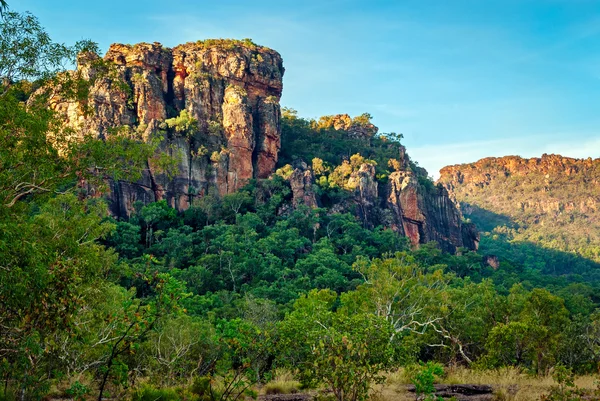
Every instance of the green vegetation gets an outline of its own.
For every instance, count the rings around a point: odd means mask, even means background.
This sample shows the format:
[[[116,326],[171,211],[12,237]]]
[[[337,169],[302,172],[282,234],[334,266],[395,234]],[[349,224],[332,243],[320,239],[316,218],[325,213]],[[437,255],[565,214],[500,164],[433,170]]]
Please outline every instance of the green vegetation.
[[[443,367],[437,363],[429,362],[426,364],[421,364],[416,367],[411,381],[415,388],[415,392],[418,398],[427,401],[438,401],[439,398],[435,398],[435,390],[434,383],[438,377],[442,376],[444,372]]]
[[[177,117],[171,118],[164,121],[165,126],[171,129],[173,129],[178,133],[185,136],[191,136],[195,134],[198,130],[198,124],[197,120],[192,117],[187,110],[182,110]]]
[[[257,51],[266,51],[270,50],[269,48],[255,44],[251,38],[245,38],[240,40],[236,39],[220,39],[211,39],[201,40],[194,42],[197,45],[208,48],[209,47],[218,47],[226,49],[231,50],[242,47]]]
[[[357,154],[366,159],[372,160],[377,167],[377,172],[386,175],[395,170],[388,170],[388,160],[398,158],[401,146],[400,140],[403,136],[392,133],[388,134],[379,134],[372,137],[367,141],[352,138],[345,130],[336,130],[331,123],[331,117],[322,117],[319,121],[309,120],[298,117],[296,111],[291,109],[284,109],[282,113],[282,147],[279,158],[279,165],[290,164],[299,159],[309,161],[318,158],[328,164],[333,166],[341,164],[345,160],[350,160],[351,156]],[[370,124],[370,116],[366,113],[361,116],[355,118],[354,121],[363,124]]]
[[[555,372],[559,385],[546,399],[569,399],[578,394],[569,373],[596,372],[600,358],[600,312],[596,288],[545,275],[516,262],[504,261],[496,271],[479,254],[462,249],[454,256],[443,252],[433,243],[410,249],[407,239],[384,227],[366,227],[355,216],[322,208],[292,207],[290,184],[284,179],[295,156],[312,161],[317,175],[326,179],[328,191],[348,192],[346,178],[366,163],[384,175],[393,171],[401,146],[397,135],[350,139],[343,131],[319,127],[288,112],[283,120],[284,142],[281,168],[273,179],[253,181],[239,191],[219,198],[208,194],[180,214],[163,202],[138,205],[128,221],[108,217],[103,199],[87,197],[81,182],[88,182],[101,190],[107,178],[136,180],[156,150],[153,144],[141,144],[125,135],[113,135],[104,141],[84,137],[75,141],[45,106],[43,94],[32,97],[31,92],[54,78],[54,57],[74,56],[75,49],[59,46],[28,49],[34,40],[10,44],[33,55],[37,70],[19,78],[4,75],[0,100],[0,243],[0,399],[39,400],[49,396],[94,399],[233,401],[252,397],[284,367],[293,376],[271,392],[294,392],[299,386],[328,391],[339,401],[359,401],[368,398],[372,385],[384,382],[385,373],[404,366],[416,366],[411,377],[419,395],[431,400],[433,381],[443,375],[442,365],[460,365],[482,370],[514,367],[535,376]],[[32,17],[6,12],[0,25],[3,43],[6,24],[25,24],[27,35],[46,35]],[[179,133],[195,130],[195,121],[184,113],[166,123]],[[73,80],[78,90],[61,85],[71,95],[81,94],[82,83]],[[358,122],[368,124],[367,114]]]
[[[491,160],[488,169],[481,173],[491,172],[491,178],[486,185],[463,184],[453,190],[457,199],[462,205],[463,213],[482,230],[481,253],[501,256],[502,260],[523,264],[528,271],[563,277],[571,281],[598,283],[600,278],[600,216],[597,210],[600,193],[598,185],[590,184],[600,179],[600,163],[596,162],[587,167],[567,174],[559,171],[549,174],[533,171],[522,174],[496,173],[502,170],[497,161]]]

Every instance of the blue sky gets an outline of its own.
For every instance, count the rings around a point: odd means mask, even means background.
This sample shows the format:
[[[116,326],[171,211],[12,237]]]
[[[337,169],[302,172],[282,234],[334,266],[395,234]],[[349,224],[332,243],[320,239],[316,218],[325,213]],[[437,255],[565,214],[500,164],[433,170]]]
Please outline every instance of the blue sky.
[[[70,43],[86,37],[98,42],[104,52],[111,43],[160,42],[167,46],[208,38],[250,38],[281,53],[286,67],[282,105],[296,109],[304,117],[341,113],[356,115],[369,111],[382,132],[402,132],[409,154],[434,176],[443,165],[476,161],[481,157],[513,154],[530,157],[552,152],[574,157],[600,157],[600,0],[412,0],[397,1],[319,0],[273,1],[221,0],[205,1],[105,0],[96,2],[48,0],[8,0],[12,10],[33,12],[55,40]]]

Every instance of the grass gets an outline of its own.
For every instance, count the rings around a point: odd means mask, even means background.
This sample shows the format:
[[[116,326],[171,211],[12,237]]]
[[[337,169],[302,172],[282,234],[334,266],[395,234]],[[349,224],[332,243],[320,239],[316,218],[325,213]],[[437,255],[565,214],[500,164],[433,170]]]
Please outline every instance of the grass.
[[[557,384],[550,375],[538,377],[529,375],[518,369],[508,368],[493,370],[480,371],[463,368],[447,368],[445,377],[439,383],[444,384],[472,384],[491,385],[494,389],[495,398],[499,401],[539,401],[542,394],[547,394],[551,388]],[[405,386],[411,382],[404,368],[395,372],[388,374],[386,383],[374,389],[372,400],[377,401],[403,401],[414,400],[414,394],[407,391]],[[576,377],[575,383],[579,388],[590,390],[597,388],[599,377],[590,375]]]
[[[287,370],[279,369],[275,373],[274,379],[265,385],[262,390],[263,390],[264,394],[291,394],[296,393],[300,391],[300,383],[293,378],[293,373]]]

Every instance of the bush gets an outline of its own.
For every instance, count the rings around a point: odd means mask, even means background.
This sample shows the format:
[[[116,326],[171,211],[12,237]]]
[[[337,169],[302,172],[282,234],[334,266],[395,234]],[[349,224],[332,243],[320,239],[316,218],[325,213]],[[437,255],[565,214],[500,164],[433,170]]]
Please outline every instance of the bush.
[[[428,362],[426,364],[422,364],[417,367],[412,375],[411,381],[415,386],[415,392],[418,398],[425,401],[433,401],[441,399],[435,396],[435,390],[434,383],[437,378],[443,376],[444,372],[442,365],[438,363]]]
[[[266,384],[264,388],[265,394],[293,394],[299,392],[300,384],[298,381],[274,381]]]
[[[194,394],[184,389],[178,388],[163,388],[159,389],[147,384],[134,391],[131,400],[134,401],[196,401],[200,399]]]

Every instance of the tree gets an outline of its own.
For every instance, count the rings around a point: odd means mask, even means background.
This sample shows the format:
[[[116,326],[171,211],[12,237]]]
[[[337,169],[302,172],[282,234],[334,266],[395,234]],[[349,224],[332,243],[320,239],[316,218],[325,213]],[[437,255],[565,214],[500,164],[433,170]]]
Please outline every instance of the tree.
[[[568,312],[564,306],[564,301],[560,298],[551,294],[547,290],[537,289],[527,292],[520,286],[513,286],[508,301],[512,309],[508,322],[498,324],[491,330],[487,340],[486,348],[489,350],[485,360],[492,366],[527,366],[539,374],[544,374],[557,362],[561,340],[565,329],[570,322]]]
[[[49,377],[46,368],[59,361],[60,350],[54,340],[58,333],[75,331],[75,318],[85,305],[87,290],[102,281],[102,276],[116,260],[116,255],[94,242],[112,229],[112,225],[102,221],[106,214],[106,205],[97,202],[86,204],[81,202],[73,195],[63,195],[49,201],[34,215],[0,212],[0,324],[2,334],[0,338],[0,356],[5,362],[0,368],[0,375],[19,389],[22,398],[45,391]]]
[[[467,279],[458,282],[448,289],[448,312],[440,323],[434,328],[430,342],[442,347],[441,352],[447,353],[451,361],[458,359],[470,364],[485,352],[485,342],[490,331],[505,312],[505,298],[498,295],[491,281],[485,280],[480,283],[474,283]]]
[[[103,363],[98,367],[99,373],[99,380],[98,401],[102,400],[106,385],[111,377],[115,377],[117,383],[126,382],[129,366],[120,358],[139,349],[141,344],[161,319],[166,315],[176,313],[179,308],[179,301],[185,296],[182,283],[174,279],[169,274],[156,272],[143,278],[154,292],[154,296],[146,299],[134,298],[135,290],[122,304],[122,308],[115,314],[108,317],[107,321],[109,329],[106,335],[109,340],[105,342]]]
[[[48,107],[46,88],[69,98],[86,95],[86,89],[92,82],[80,80],[77,74],[58,73],[64,65],[74,62],[76,51],[94,49],[89,41],[71,47],[53,43],[33,15],[6,12],[0,22],[0,198],[0,328],[0,375],[5,379],[5,389],[18,391],[20,399],[39,396],[69,362],[62,358],[57,339],[66,333],[73,334],[76,330],[76,318],[88,305],[87,290],[103,283],[106,273],[116,261],[116,255],[96,242],[114,227],[106,218],[106,205],[99,199],[86,200],[80,184],[84,182],[101,188],[108,177],[128,175],[133,178],[140,175],[154,149],[154,145],[146,145],[118,135],[104,141],[72,134]]]
[[[363,277],[365,282],[357,288],[356,293],[347,295],[356,297],[355,303],[361,310],[368,311],[387,321],[393,329],[390,341],[396,336],[411,333],[424,334],[429,328],[439,329],[444,316],[447,312],[446,292],[450,276],[446,275],[440,270],[436,270],[431,273],[419,266],[411,255],[405,252],[398,252],[392,258],[367,260],[363,258],[357,261],[354,267]]]
[[[97,51],[96,45],[89,41],[79,41],[73,47],[53,42],[49,36],[40,25],[36,17],[28,13],[21,14],[7,10],[7,3],[3,0],[0,4],[2,12],[2,19],[0,23],[0,79],[2,83],[0,90],[0,96],[5,96],[13,83],[28,80],[48,79],[64,69],[66,62],[74,59],[79,51]]]
[[[189,382],[195,377],[206,375],[218,358],[218,339],[213,325],[186,315],[177,315],[175,316],[166,316],[149,335],[148,341],[143,344],[144,359],[141,364],[148,369],[161,385],[168,386]]]
[[[250,396],[255,396],[250,388],[267,376],[272,367],[273,338],[271,330],[264,330],[250,322],[238,318],[227,321],[223,320],[217,322],[219,356],[210,372],[196,382],[196,393],[211,401],[234,401]]]
[[[357,401],[366,399],[372,382],[382,382],[384,378],[381,373],[392,368],[392,350],[388,343],[393,328],[383,319],[368,313],[359,313],[347,314],[341,309],[334,310],[338,295],[329,290],[313,290],[308,295],[300,297],[294,305],[294,309],[280,325],[281,339],[280,350],[283,362],[298,368],[301,382],[308,387],[323,383],[332,391],[338,401]]]

